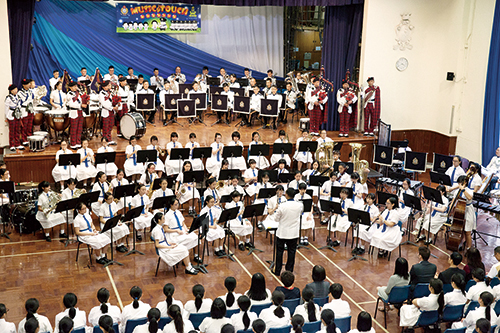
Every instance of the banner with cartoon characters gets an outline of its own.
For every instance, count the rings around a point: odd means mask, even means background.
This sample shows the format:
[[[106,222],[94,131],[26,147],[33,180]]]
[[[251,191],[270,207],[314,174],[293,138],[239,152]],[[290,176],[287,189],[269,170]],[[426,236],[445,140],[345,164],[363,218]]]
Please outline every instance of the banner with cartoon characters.
[[[116,3],[116,9],[117,17],[116,32],[121,33],[197,33],[201,31],[201,5],[173,4],[143,3]]]

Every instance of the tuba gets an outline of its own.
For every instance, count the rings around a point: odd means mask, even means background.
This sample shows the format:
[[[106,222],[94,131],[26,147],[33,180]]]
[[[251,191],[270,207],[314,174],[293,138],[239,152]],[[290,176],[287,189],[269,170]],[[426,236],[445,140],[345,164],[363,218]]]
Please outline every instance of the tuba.
[[[291,78],[290,79],[290,83],[292,84],[292,89],[296,92],[297,92],[298,94],[299,90],[298,86],[297,81],[293,74],[295,73],[292,71],[288,73],[287,72],[287,77]]]
[[[354,169],[355,170],[353,171],[358,173],[360,177],[360,182],[361,184],[365,184],[367,180],[367,176],[369,172],[369,163],[365,160],[360,160],[360,157],[361,151],[365,146],[365,145],[358,143],[350,143],[349,145],[351,146],[352,150],[352,160]]]
[[[321,172],[322,171],[326,170],[326,168],[333,167],[334,162],[333,157],[333,153],[335,145],[334,141],[330,142],[325,142],[321,144],[318,148],[315,153],[315,159],[319,162],[320,166],[322,168]]]
[[[41,85],[43,86],[39,86],[33,89],[34,98],[33,101],[33,105],[35,106],[40,104],[41,103],[41,99],[47,95],[47,89],[45,85]]]

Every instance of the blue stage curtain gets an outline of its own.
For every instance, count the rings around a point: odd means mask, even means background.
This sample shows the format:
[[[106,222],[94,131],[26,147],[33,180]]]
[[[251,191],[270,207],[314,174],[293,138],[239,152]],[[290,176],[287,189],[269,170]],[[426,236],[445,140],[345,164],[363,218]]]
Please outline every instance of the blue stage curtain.
[[[355,4],[357,5],[337,6],[330,6],[326,7],[324,32],[322,54],[322,59],[325,69],[325,77],[334,84],[334,91],[329,94],[328,105],[328,119],[326,125],[326,129],[330,131],[339,129],[339,115],[337,111],[338,105],[336,99],[336,91],[341,87],[341,83],[348,68],[352,74],[355,63],[356,55],[361,36],[363,16],[363,4]]]
[[[500,132],[500,0],[497,0],[495,8],[493,27],[491,37],[490,49],[486,83],[484,109],[483,120],[482,147],[482,160],[484,166],[489,163],[491,156],[494,156],[496,148],[499,146]]]
[[[28,70],[28,66],[30,51],[32,29],[35,4],[35,0],[8,0],[7,3],[8,9],[11,62],[12,74],[12,83],[20,86],[22,79],[26,78],[26,74]]]

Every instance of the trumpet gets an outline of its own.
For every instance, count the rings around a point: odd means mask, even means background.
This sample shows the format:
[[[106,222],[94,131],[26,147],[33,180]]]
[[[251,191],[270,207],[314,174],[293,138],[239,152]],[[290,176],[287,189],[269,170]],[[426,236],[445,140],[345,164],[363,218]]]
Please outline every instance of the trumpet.
[[[158,152],[159,156],[165,156],[166,154],[166,150],[162,148],[158,145],[157,147],[156,145],[156,149]]]
[[[86,193],[86,190],[84,189],[76,189],[73,192],[73,194],[72,198],[76,198],[81,196],[82,194]]]
[[[215,188],[217,189],[215,190],[220,190],[224,188],[225,184],[225,182],[223,180],[219,180],[217,183]]]

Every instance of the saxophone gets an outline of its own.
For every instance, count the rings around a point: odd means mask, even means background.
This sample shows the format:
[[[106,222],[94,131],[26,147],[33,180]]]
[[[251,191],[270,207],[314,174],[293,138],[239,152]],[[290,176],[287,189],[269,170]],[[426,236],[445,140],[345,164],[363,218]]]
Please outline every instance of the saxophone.
[[[43,213],[47,216],[53,212],[57,205],[57,203],[61,201],[61,197],[56,193],[54,192],[50,192],[49,197],[49,202],[47,206],[45,207],[43,207]]]

